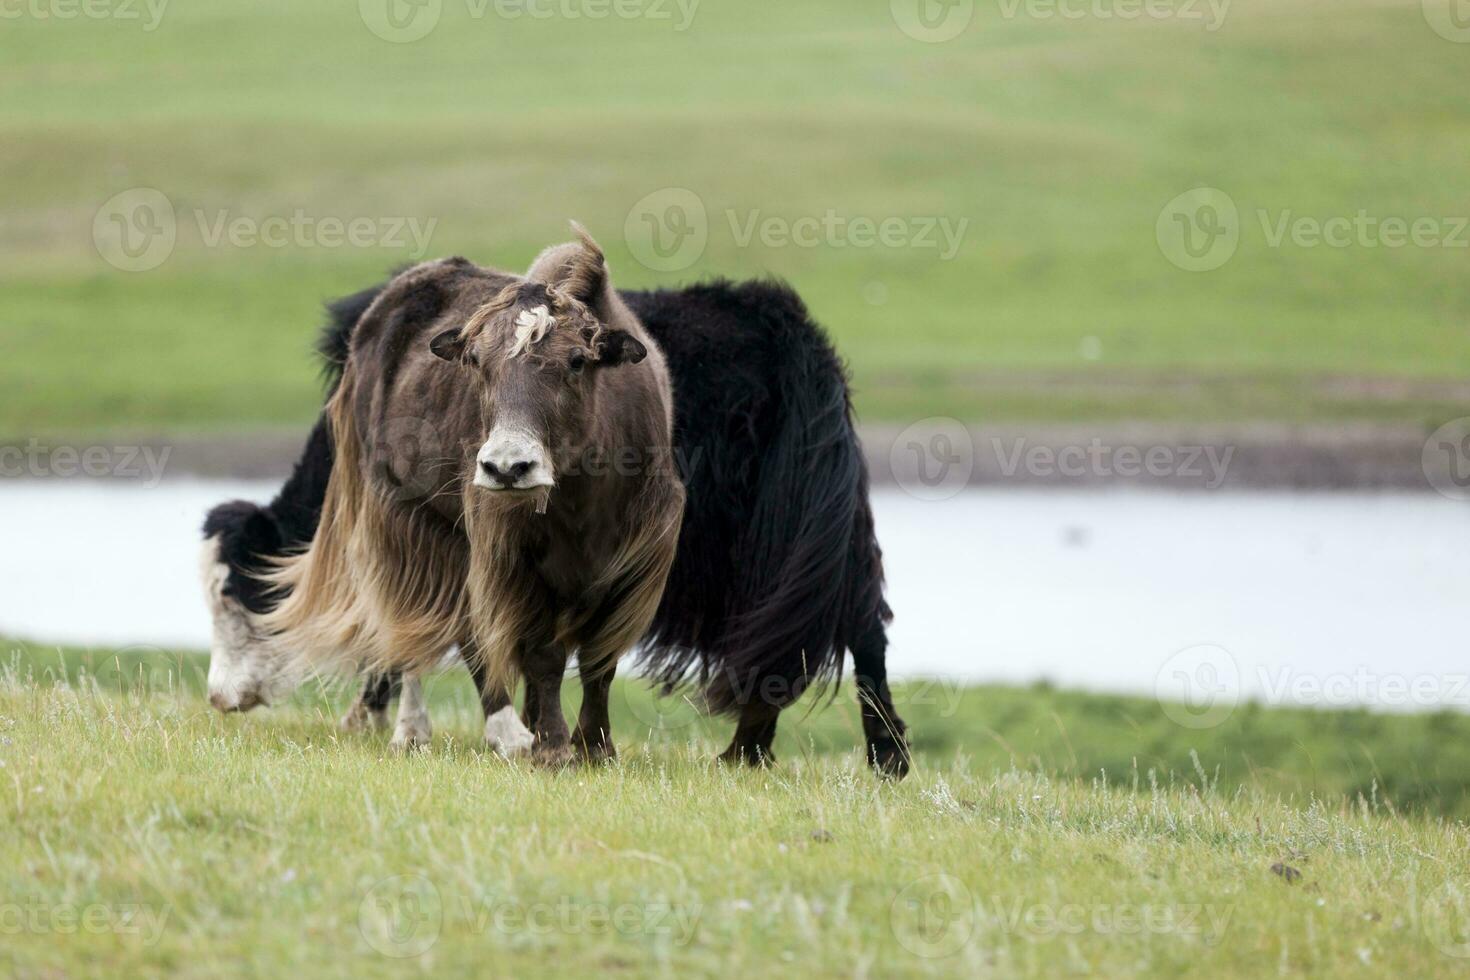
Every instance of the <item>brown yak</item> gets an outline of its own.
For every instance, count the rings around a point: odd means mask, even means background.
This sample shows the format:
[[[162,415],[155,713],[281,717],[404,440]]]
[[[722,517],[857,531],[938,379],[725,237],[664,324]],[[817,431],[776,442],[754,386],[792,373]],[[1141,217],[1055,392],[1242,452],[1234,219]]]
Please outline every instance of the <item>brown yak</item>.
[[[307,550],[280,560],[268,578],[288,594],[263,620],[280,651],[279,669],[297,673],[328,665],[405,672],[412,681],[457,642],[481,683],[481,702],[502,733],[517,727],[509,693],[520,676],[535,704],[533,757],[544,764],[564,764],[575,750],[590,760],[614,755],[606,703],[616,663],[650,628],[676,549],[685,494],[671,459],[672,396],[663,354],[611,285],[602,249],[576,225],[579,241],[546,249],[523,278],[456,259],[421,264],[396,277],[367,309],[354,332],[343,379],[326,410],[336,451],[318,528]],[[576,653],[585,693],[577,730],[570,735],[560,705],[560,683],[572,653]],[[425,737],[409,720],[394,738],[409,745]]]

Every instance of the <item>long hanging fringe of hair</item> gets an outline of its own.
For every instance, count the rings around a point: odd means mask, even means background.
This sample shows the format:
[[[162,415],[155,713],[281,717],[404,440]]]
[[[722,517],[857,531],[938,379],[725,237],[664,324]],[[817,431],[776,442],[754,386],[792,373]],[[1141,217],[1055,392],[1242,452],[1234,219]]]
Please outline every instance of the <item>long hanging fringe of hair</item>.
[[[395,501],[367,482],[362,463],[362,446],[353,411],[355,375],[350,363],[327,409],[336,453],[317,532],[308,549],[276,560],[263,578],[285,594],[278,606],[263,617],[263,624],[287,661],[309,670],[356,669],[419,671],[430,665],[462,636],[466,612],[465,579],[468,551],[464,537],[422,508]]]

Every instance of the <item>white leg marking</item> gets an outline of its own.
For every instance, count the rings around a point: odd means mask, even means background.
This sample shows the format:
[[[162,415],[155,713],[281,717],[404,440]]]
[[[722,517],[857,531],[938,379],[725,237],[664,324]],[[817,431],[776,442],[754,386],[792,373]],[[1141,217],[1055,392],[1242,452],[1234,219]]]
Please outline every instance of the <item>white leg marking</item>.
[[[404,676],[403,680],[399,711],[395,731],[390,743],[390,748],[401,751],[428,746],[431,738],[431,727],[420,678]]]
[[[534,741],[533,733],[526,728],[512,706],[507,705],[486,719],[484,734],[486,745],[506,759],[529,753]]]

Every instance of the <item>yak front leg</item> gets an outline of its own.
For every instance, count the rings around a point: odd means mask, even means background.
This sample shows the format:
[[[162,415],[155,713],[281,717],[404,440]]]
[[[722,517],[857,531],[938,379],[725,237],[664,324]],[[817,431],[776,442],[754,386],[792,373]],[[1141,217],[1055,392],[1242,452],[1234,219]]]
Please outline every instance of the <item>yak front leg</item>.
[[[420,676],[403,677],[399,712],[394,734],[390,742],[390,748],[401,751],[427,747],[431,739],[431,727]]]
[[[461,655],[473,678],[481,703],[485,719],[484,738],[487,747],[506,759],[530,753],[535,738],[532,733],[516,714],[511,690],[506,685],[491,683],[477,648],[472,641],[467,640],[460,643]]]
[[[347,732],[357,732],[387,728],[387,708],[399,691],[401,679],[397,673],[367,674],[361,693],[339,723],[340,730]]]
[[[523,725],[529,730],[534,731],[539,717],[540,709],[538,693],[528,684],[526,689],[521,718]]]
[[[561,685],[566,666],[567,654],[564,647],[554,642],[532,647],[523,647],[519,661],[526,681],[528,701],[534,698],[536,710],[531,728],[534,738],[532,757],[538,765],[553,767],[563,766],[572,760],[571,739],[561,703]]]
[[[609,716],[609,696],[616,668],[615,661],[601,666],[588,666],[579,656],[579,671],[583,692],[583,697],[577,729],[572,737],[573,745],[585,762],[602,762],[616,757],[616,751],[612,740]]]

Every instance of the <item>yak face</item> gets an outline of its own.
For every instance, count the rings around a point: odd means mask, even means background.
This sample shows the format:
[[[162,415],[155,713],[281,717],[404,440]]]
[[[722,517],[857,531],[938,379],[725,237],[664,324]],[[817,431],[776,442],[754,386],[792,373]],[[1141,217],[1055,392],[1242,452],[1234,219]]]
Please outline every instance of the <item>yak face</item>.
[[[267,586],[248,573],[284,548],[279,527],[270,512],[253,503],[236,501],[219,505],[210,511],[205,523],[200,568],[201,578],[212,623],[212,636],[207,684],[210,703],[220,711],[246,711],[288,693],[291,685],[279,676],[278,662],[258,625],[258,617],[271,606]]]
[[[601,250],[585,236],[580,244],[560,247],[573,253],[553,269],[549,281],[523,280],[506,287],[462,325],[434,336],[429,348],[438,357],[464,366],[478,392],[484,426],[483,441],[474,459],[473,485],[486,491],[515,494],[530,491],[549,492],[557,483],[559,459],[575,458],[589,442],[595,420],[595,396],[598,373],[619,365],[641,361],[648,353],[644,345],[627,331],[608,327],[595,312],[597,299],[608,286]]]

